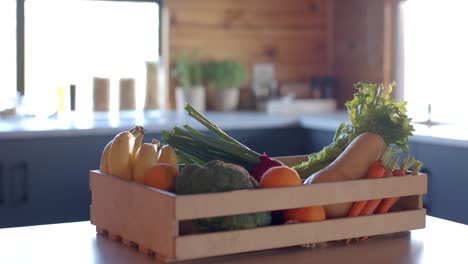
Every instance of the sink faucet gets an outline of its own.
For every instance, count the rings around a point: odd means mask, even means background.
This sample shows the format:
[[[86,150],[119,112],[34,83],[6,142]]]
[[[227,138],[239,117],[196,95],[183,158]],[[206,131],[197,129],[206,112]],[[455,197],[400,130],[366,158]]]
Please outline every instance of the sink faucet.
[[[431,118],[431,105],[429,102],[427,110],[428,112],[427,123],[430,124],[432,123]]]

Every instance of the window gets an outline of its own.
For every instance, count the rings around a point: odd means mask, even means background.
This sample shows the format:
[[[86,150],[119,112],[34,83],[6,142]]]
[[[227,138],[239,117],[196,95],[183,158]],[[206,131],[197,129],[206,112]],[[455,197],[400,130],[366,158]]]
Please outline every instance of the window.
[[[467,65],[468,57],[468,34],[465,33],[468,20],[466,13],[468,9],[468,1],[450,0],[410,0],[403,3],[404,59],[404,97],[408,102],[409,113],[416,121],[428,119],[428,105],[431,105],[431,120],[446,122],[468,122],[468,116],[464,114],[463,108],[466,104],[468,96],[468,83],[466,79],[468,69]]]
[[[0,3],[0,110],[13,107],[14,105],[14,100],[16,92],[16,17],[16,0],[1,0]]]
[[[136,99],[136,109],[143,108],[146,72],[146,62],[157,62],[159,58],[159,6],[157,0],[100,1],[96,0],[26,0],[24,4],[24,51],[25,55],[24,68],[24,98],[27,114],[48,116],[56,111],[59,93],[67,99],[71,84],[76,87],[76,110],[82,112],[92,112],[93,77],[110,78],[110,108],[117,111],[119,78],[131,78],[135,80]],[[5,0],[0,0],[0,20],[4,19],[2,14],[7,12],[15,24],[16,0],[10,0],[14,5],[8,13],[2,6]]]

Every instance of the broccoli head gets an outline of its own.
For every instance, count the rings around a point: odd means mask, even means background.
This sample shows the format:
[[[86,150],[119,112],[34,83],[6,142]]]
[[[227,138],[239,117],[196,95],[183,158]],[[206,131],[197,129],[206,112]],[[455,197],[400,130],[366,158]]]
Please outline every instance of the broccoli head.
[[[175,188],[175,192],[182,195],[187,194],[209,193],[230,191],[248,189],[254,189],[258,187],[258,183],[243,167],[233,164],[224,162],[219,160],[215,160],[207,163],[203,166],[197,165],[187,165],[176,178]],[[193,221],[200,231],[211,231],[232,230],[252,228],[271,224],[271,214],[268,212],[262,212],[260,213],[254,213],[238,215],[200,219]]]

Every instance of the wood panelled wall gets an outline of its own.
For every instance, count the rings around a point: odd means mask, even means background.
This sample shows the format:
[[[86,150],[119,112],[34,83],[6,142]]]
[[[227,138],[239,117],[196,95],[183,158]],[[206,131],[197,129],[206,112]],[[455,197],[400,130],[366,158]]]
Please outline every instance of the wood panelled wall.
[[[290,80],[308,80],[312,76],[330,74],[332,68],[331,43],[333,38],[331,21],[332,1],[325,0],[172,0],[168,0],[164,3],[169,9],[169,18],[170,51],[171,57],[180,52],[186,52],[197,51],[199,56],[204,59],[235,59],[245,64],[250,72],[254,63],[274,63],[276,78],[281,81]]]
[[[380,83],[384,82],[384,5],[386,0],[334,0],[334,44],[333,51],[334,55],[333,68],[333,73],[336,79],[336,95],[339,106],[343,106],[344,102],[351,99],[355,90],[353,85],[359,81],[364,80],[370,81],[376,83]]]
[[[316,75],[332,75],[336,77],[335,93],[339,107],[343,107],[343,103],[351,98],[354,91],[353,85],[361,79],[379,83],[384,81],[384,3],[397,0],[222,0],[167,0],[163,3],[169,8],[169,36],[170,57],[178,53],[197,51],[199,56],[204,59],[220,59],[229,58],[239,60],[247,66],[250,72],[253,63],[271,62],[275,64],[276,78],[281,81],[294,80],[307,80]],[[173,103],[173,89],[170,89],[172,101]],[[171,88],[175,87],[172,81]]]

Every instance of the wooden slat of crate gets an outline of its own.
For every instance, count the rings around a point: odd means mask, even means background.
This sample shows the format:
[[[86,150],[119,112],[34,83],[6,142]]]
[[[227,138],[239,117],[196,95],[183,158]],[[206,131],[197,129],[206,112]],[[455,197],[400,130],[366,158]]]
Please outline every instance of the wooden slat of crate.
[[[175,212],[174,208],[175,204],[175,195],[170,193],[150,188],[140,184],[119,179],[119,178],[97,172],[98,171],[90,171],[90,188],[92,192],[91,223],[102,229],[108,230],[112,234],[117,235],[129,241],[133,241],[143,248],[147,248],[153,250],[162,256],[172,258],[175,256],[174,246],[174,238],[178,233],[178,223],[174,220]]]
[[[205,234],[199,235],[180,236],[176,240],[176,245],[177,259],[182,260],[215,256],[260,250],[276,248],[349,238],[391,233],[423,228],[425,227],[425,221],[426,209],[415,210],[360,217],[328,220],[320,222],[275,226],[246,230]]]
[[[176,219],[181,220],[196,219],[206,217],[222,216],[246,213],[268,211],[317,205],[332,204],[345,202],[416,195],[426,193],[427,189],[427,175],[422,174],[417,176],[397,177],[392,177],[381,179],[368,179],[339,182],[315,184],[293,187],[247,190],[220,193],[191,195],[187,196],[176,196]]]

